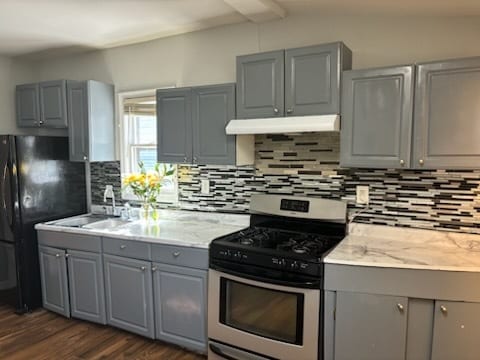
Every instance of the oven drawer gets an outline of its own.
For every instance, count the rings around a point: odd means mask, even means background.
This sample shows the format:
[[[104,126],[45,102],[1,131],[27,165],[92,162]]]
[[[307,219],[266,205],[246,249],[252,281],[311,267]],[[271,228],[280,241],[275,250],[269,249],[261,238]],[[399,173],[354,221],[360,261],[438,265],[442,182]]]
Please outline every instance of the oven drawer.
[[[208,250],[206,249],[191,248],[187,247],[166,245],[152,245],[152,257],[153,261],[169,264],[189,267],[207,270],[208,268]]]
[[[151,245],[148,243],[139,241],[118,239],[105,237],[103,240],[103,249],[104,253],[121,256],[139,259],[148,260],[152,260],[151,251]]]

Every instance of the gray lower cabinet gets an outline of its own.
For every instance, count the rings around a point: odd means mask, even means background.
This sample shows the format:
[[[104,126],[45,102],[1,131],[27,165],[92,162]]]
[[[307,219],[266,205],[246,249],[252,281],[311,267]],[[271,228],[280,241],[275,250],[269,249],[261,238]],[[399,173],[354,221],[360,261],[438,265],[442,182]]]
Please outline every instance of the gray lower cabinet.
[[[16,86],[16,118],[18,127],[38,127],[40,120],[39,90],[38,84],[24,84]]]
[[[103,324],[106,324],[106,318],[103,271],[102,260],[101,254],[70,250],[68,253],[68,273],[70,296],[71,317],[77,318]]]
[[[48,247],[40,246],[39,249],[40,274],[41,278],[42,298],[44,308],[60,314],[66,317],[70,317],[70,307],[67,272],[66,256],[66,251],[64,250]]]
[[[237,75],[237,118],[243,118],[284,116],[284,59],[285,53],[283,49],[278,51],[274,51],[248,55],[238,56],[236,60]]]
[[[235,118],[235,84],[222,84],[222,85],[199,87],[193,88],[192,93],[193,155],[193,162],[201,164],[235,164],[236,158],[236,137],[233,135],[226,135],[225,128],[228,122]]]
[[[157,90],[156,97],[157,105],[157,161],[168,163],[192,163],[193,159],[192,150],[192,95],[191,88],[183,88],[179,89],[169,89]]]
[[[114,133],[115,135],[114,116],[114,88],[112,85],[103,83],[96,81],[88,80],[90,81],[67,81],[67,88],[68,120],[69,144],[69,153],[70,161],[90,161],[94,162],[115,160]]]
[[[40,125],[51,128],[67,128],[67,114],[66,91],[66,80],[57,80],[53,81],[40,82],[39,87],[40,113]]]
[[[480,57],[461,59],[420,64],[417,68],[414,123],[415,121],[414,158],[414,168],[478,168],[480,163],[480,142],[477,137],[480,132],[480,109],[479,105],[480,81]]]
[[[457,302],[451,301],[435,301],[434,324],[431,360],[449,360],[453,359],[460,360],[476,360],[480,358],[480,353],[478,337],[480,330],[480,303]]]
[[[155,337],[154,323],[152,279],[151,262],[109,255],[104,254],[104,263],[105,288],[106,296],[107,324],[151,338]]]
[[[157,263],[153,263],[154,274],[153,278],[154,284],[155,304],[156,338],[162,340],[180,345],[190,349],[205,352],[207,344],[206,322],[207,276],[207,271]]]
[[[413,107],[414,66],[403,66],[365,70],[355,70],[344,72],[343,77],[342,114],[340,165],[346,167],[395,168],[410,167]]]
[[[407,334],[408,297],[388,296],[338,291],[336,295],[335,343],[334,352],[335,360],[398,360],[405,359]]]

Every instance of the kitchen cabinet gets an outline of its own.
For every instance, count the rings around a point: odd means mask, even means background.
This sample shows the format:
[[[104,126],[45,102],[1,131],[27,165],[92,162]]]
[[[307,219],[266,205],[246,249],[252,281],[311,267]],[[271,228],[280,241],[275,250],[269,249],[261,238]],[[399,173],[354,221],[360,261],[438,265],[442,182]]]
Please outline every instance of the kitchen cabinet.
[[[479,167],[480,161],[480,142],[477,137],[480,132],[480,106],[480,57],[475,58],[459,59],[418,64],[415,94],[414,136],[413,164],[415,168],[445,168],[449,169],[460,168],[470,169]]]
[[[47,309],[60,314],[66,317],[70,317],[70,306],[68,290],[68,283],[66,262],[65,260],[66,250],[40,246],[39,249],[40,271],[42,292],[43,307]]]
[[[91,80],[87,81],[67,81],[67,88],[68,122],[70,161],[110,161],[115,160],[115,143],[114,139],[115,135],[114,116],[114,89],[112,85],[107,84]]]
[[[383,360],[388,359],[392,360],[405,358],[407,330],[408,297],[388,296],[339,291],[336,295],[335,347],[335,360],[348,360],[353,359],[362,360]]]
[[[38,84],[24,84],[16,86],[16,111],[17,127],[38,127],[40,123],[40,115],[39,92],[39,88]]]
[[[343,75],[341,142],[340,161],[341,166],[348,167],[395,168],[410,167],[414,86],[414,66],[401,66],[375,69],[346,71]]]
[[[154,271],[153,279],[155,304],[156,338],[195,350],[205,352],[207,347],[206,320],[207,278],[207,271],[158,263],[154,263],[152,269]]]
[[[151,262],[104,254],[104,265],[107,318],[107,324],[150,338],[155,338],[154,321],[153,302],[152,269]]]
[[[106,324],[104,285],[102,259],[101,254],[92,253],[80,251],[69,250],[67,254],[68,264],[68,278],[70,298],[71,316],[75,318],[81,319],[103,324]]]
[[[342,42],[247,55],[237,57],[237,117],[241,119],[292,116],[320,115],[325,114],[338,114],[340,110],[340,91],[342,70],[351,69],[351,52]]]
[[[40,112],[40,120],[39,124],[45,127],[52,128],[67,128],[67,114],[66,91],[66,80],[57,80],[53,81],[40,82],[39,86]]]
[[[254,159],[253,136],[251,144],[242,142],[235,136],[226,134],[225,129],[228,122],[235,117],[235,84],[221,84],[189,88],[157,90],[157,109],[158,153],[157,158],[159,162],[219,165],[239,165],[252,164]],[[245,156],[246,152],[250,156]]]
[[[435,301],[434,326],[432,348],[432,360],[448,360],[452,359],[465,360],[475,360],[480,357],[480,353],[478,345],[478,335],[480,331],[480,303],[473,303],[453,301]]]

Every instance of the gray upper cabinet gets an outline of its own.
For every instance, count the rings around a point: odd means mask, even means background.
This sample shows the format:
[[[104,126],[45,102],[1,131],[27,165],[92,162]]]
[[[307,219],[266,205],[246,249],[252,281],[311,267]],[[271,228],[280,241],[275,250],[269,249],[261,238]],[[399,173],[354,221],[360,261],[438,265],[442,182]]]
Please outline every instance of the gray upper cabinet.
[[[71,316],[77,318],[103,324],[106,324],[104,285],[102,259],[101,254],[78,251],[68,250],[68,270],[70,297]]]
[[[327,44],[293,49],[287,49],[285,52],[285,116],[291,116],[325,114],[338,114],[340,111],[340,100],[341,74],[343,70],[351,69],[351,64],[352,58],[351,51],[342,43]]]
[[[153,264],[154,274],[155,309],[156,325],[156,338],[164,341],[171,342],[190,349],[203,352],[206,351],[207,337],[206,310],[207,288],[207,271],[169,265],[163,264]]]
[[[449,360],[453,359],[462,360],[477,360],[480,356],[480,352],[478,344],[478,335],[480,332],[480,303],[472,303],[445,301],[436,301],[435,305],[433,338],[432,347],[432,360]]]
[[[480,57],[422,64],[418,65],[416,87],[415,112],[414,167],[419,168],[478,168],[480,163],[480,143],[478,134],[480,134],[480,94]]]
[[[341,166],[348,167],[397,168],[410,166],[413,108],[414,66],[401,66],[385,68],[347,71],[343,74],[341,145]]]
[[[67,115],[66,92],[66,80],[57,80],[55,81],[40,82],[39,86],[40,112],[40,119],[39,124],[50,128],[67,128]]]
[[[70,307],[68,286],[66,257],[65,259],[66,252],[63,250],[41,246],[39,249],[39,254],[40,270],[42,293],[42,299],[44,308],[60,314],[67,317],[70,317]]]
[[[35,127],[39,126],[40,116],[39,93],[39,88],[38,84],[26,84],[22,85],[18,85],[16,88],[16,111],[17,127]]]
[[[114,140],[115,136],[114,117],[114,89],[112,85],[90,80],[88,81],[67,81],[68,122],[70,155],[70,161],[110,161],[115,160],[115,144]]]
[[[150,262],[109,255],[104,255],[104,266],[107,318],[108,324],[154,339],[154,331],[153,294],[151,264]]]
[[[285,51],[275,51],[248,55],[238,56],[236,60],[237,78],[237,118],[243,118],[271,117],[284,115],[284,59]]]
[[[404,297],[377,295],[338,291],[336,300],[335,347],[334,352],[335,360],[405,360],[407,332],[408,299]]]
[[[192,92],[190,88],[183,88],[181,89],[171,89],[157,90],[157,147],[158,151],[157,158],[157,162],[176,163],[192,163]]]
[[[225,127],[230,120],[235,118],[235,84],[227,84],[223,85],[218,85],[192,88],[192,99],[193,105],[192,109],[193,139],[193,162],[201,164],[235,164],[236,154],[236,137],[232,135],[225,135]]]

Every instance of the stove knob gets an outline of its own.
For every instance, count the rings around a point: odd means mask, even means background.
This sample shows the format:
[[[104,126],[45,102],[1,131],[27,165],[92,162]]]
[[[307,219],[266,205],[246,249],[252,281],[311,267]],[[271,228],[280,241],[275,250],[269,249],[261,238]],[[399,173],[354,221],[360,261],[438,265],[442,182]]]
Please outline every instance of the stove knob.
[[[282,267],[286,267],[287,264],[285,259],[281,259],[279,262],[279,265]]]
[[[291,268],[294,269],[299,269],[300,265],[296,262],[298,261],[293,261],[290,265]]]

